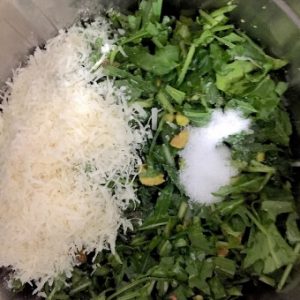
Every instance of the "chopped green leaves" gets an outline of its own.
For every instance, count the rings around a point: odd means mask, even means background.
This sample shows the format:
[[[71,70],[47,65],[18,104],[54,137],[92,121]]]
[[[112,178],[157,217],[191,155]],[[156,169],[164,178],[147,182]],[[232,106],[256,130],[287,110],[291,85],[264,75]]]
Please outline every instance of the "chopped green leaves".
[[[172,98],[176,103],[177,101],[177,104],[181,105],[183,101],[185,98],[186,94],[183,92],[169,85],[167,85],[165,89],[166,89],[166,91]]]
[[[282,237],[273,223],[261,224],[250,212],[248,214],[257,227],[257,229],[252,229],[252,233],[248,243],[249,243],[249,247],[246,251],[245,249],[246,255],[244,262],[244,267],[247,268],[253,266],[254,270],[259,274],[263,273],[268,274],[284,266],[294,262],[296,258],[292,248],[288,244]]]
[[[156,75],[163,75],[167,74],[175,68],[177,67],[179,58],[179,50],[177,46],[173,45],[168,45],[164,47],[159,49],[158,49],[154,55],[150,54],[144,47],[138,46],[128,47],[124,47],[124,50],[130,61],[138,67],[144,70],[152,73]]]
[[[64,279],[68,285],[59,280],[44,289],[49,299],[85,299],[101,300],[132,299],[235,299],[243,294],[243,283],[258,280],[278,289],[283,287],[300,252],[300,239],[299,220],[289,182],[289,143],[292,130],[289,116],[280,99],[287,87],[286,83],[277,80],[272,72],[286,65],[287,61],[270,57],[247,36],[234,28],[226,14],[234,9],[235,5],[226,5],[210,13],[202,10],[195,18],[162,16],[163,0],[142,0],[137,11],[131,15],[112,12],[108,15],[117,30],[121,27],[124,31],[104,68],[107,76],[114,78],[116,86],[125,88],[125,94],[130,97],[129,104],[140,105],[146,112],[141,122],[148,122],[153,107],[159,110],[157,124],[153,131],[153,138],[148,140],[141,152],[145,164],[150,167],[142,174],[149,177],[160,176],[160,185],[142,186],[136,179],[134,183],[141,203],[134,209],[129,209],[126,213],[133,224],[133,229],[125,234],[120,232],[114,255],[105,250],[98,254],[94,261],[89,260],[81,266],[74,269],[72,279]],[[221,201],[210,206],[191,205],[179,180],[179,172],[183,163],[177,154],[180,150],[170,144],[173,137],[177,135],[188,125],[202,127],[208,123],[214,109],[236,109],[251,120],[251,132],[231,136],[224,141],[231,151],[232,163],[241,171],[228,186],[222,187],[215,193]],[[95,60],[102,41],[96,40],[91,60]],[[183,116],[189,120],[184,123],[178,122],[178,116]]]
[[[246,90],[247,86],[246,76],[257,67],[251,63],[246,61],[241,61],[237,60],[233,62],[225,65],[224,64],[221,71],[217,72],[216,77],[216,84],[219,90],[223,91],[230,94],[242,94]]]
[[[299,243],[300,241],[300,231],[297,222],[299,219],[298,215],[294,212],[288,216],[286,223],[286,233],[288,241],[292,244]]]
[[[260,192],[270,179],[270,175],[268,174],[264,175],[252,174],[248,174],[246,175],[240,175],[239,177],[232,181],[232,183],[228,186],[221,187],[218,192],[214,193],[218,196],[222,196],[223,197],[228,195],[246,193],[256,193]]]

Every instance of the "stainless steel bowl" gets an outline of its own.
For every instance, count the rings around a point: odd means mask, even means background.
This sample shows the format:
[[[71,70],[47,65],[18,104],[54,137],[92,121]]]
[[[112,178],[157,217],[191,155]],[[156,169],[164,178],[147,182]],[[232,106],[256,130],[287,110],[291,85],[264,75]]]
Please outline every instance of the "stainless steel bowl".
[[[0,86],[4,84],[5,80],[12,74],[12,70],[20,65],[28,53],[38,45],[42,45],[47,39],[56,35],[59,29],[67,27],[82,15],[94,14],[112,6],[125,10],[138,2],[134,0],[24,0],[0,0]],[[300,55],[300,0],[232,0],[238,5],[237,9],[233,12],[232,17],[237,26],[243,30],[255,40],[267,49],[269,53],[289,60],[290,64],[286,75],[291,87],[286,94],[287,100],[295,127],[294,148],[294,154],[296,158],[300,158],[300,102]],[[278,294],[259,289],[255,294],[247,296],[247,299],[254,299],[295,300],[300,299],[300,268],[294,272],[294,280],[282,293]],[[224,0],[165,0],[165,11],[178,12],[182,9],[188,9],[209,8],[221,6],[229,2]],[[14,296],[0,288],[0,300],[19,299],[34,299],[25,295],[19,296]],[[300,177],[295,170],[295,194],[300,196]]]

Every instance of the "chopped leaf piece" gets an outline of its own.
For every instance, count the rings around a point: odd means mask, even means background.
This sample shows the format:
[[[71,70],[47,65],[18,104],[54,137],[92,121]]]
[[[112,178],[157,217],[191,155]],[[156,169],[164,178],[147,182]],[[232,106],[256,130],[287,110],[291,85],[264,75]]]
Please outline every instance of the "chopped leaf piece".
[[[264,225],[259,223],[249,212],[248,214],[254,222],[258,228],[254,231],[249,240],[248,249],[244,251],[246,252],[246,256],[244,262],[244,267],[248,268],[251,266],[255,267],[254,264],[260,262],[262,266],[259,270],[256,267],[256,272],[259,272],[261,274],[269,274],[279,269],[283,266],[294,263],[296,257],[292,249],[282,237],[273,223]]]
[[[179,58],[179,50],[177,46],[172,45],[168,45],[164,47],[159,49],[158,49],[154,55],[150,54],[145,47],[138,46],[128,47],[124,47],[124,50],[127,55],[129,60],[138,67],[139,67],[156,75],[163,75],[167,74],[175,68],[177,67]]]

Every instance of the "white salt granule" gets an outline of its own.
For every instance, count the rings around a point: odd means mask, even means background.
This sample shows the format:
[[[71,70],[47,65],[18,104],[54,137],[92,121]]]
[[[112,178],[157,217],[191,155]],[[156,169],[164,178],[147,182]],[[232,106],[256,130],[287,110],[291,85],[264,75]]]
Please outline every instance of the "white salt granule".
[[[183,185],[187,194],[192,202],[196,202],[204,204],[209,204],[219,201],[218,197],[211,194],[217,192],[219,188],[229,184],[231,177],[238,175],[238,170],[231,165],[231,154],[228,148],[222,142],[226,137],[249,129],[250,124],[250,120],[243,118],[239,111],[232,110],[228,110],[224,112],[220,110],[215,110],[211,116],[211,120],[207,126],[199,128],[193,127],[189,127],[189,140],[184,150],[179,154],[184,161],[184,165],[179,175],[181,184]]]

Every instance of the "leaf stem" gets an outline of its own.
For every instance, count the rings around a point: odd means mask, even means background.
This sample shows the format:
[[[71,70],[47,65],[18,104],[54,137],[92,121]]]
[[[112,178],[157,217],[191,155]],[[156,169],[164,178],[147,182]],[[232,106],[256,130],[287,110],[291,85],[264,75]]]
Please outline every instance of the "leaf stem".
[[[165,123],[164,118],[161,118],[160,122],[159,123],[158,127],[152,140],[152,141],[149,151],[149,155],[151,154],[156,144],[156,141],[159,135],[160,134],[164,124]]]
[[[70,296],[75,295],[75,294],[80,292],[84,290],[90,286],[91,286],[92,282],[91,281],[87,281],[83,283],[77,287],[71,290],[69,293]]]
[[[175,167],[175,162],[173,156],[171,155],[169,147],[165,144],[163,144],[162,147],[164,154],[166,160],[170,166]]]
[[[158,227],[166,225],[168,222],[159,222],[161,223],[157,223],[148,225],[141,227],[138,228],[139,231],[150,230],[150,229],[154,229]]]
[[[176,111],[172,105],[169,101],[165,93],[162,90],[158,92],[157,97],[157,98],[164,109],[169,113],[175,113],[175,111]]]
[[[179,75],[177,82],[177,86],[180,86],[182,83],[185,77],[188,70],[189,66],[191,63],[196,49],[196,45],[194,44],[193,43],[190,47],[186,58],[182,69]]]
[[[266,236],[267,241],[269,249],[269,253],[270,252],[273,259],[277,267],[281,266],[280,265],[280,262],[274,250],[274,246],[272,241],[268,233],[264,227],[264,226],[260,224],[258,220],[254,217],[250,211],[248,211],[246,212],[248,216],[262,233]]]
[[[280,291],[282,289],[286,282],[291,271],[293,267],[293,263],[287,265],[281,278],[278,285],[277,290],[278,291]],[[295,246],[294,251],[294,252],[297,256],[299,254],[300,250],[300,243],[299,243]]]
[[[118,300],[127,300],[136,299],[138,299],[136,298],[140,296],[140,292],[138,291],[134,291],[130,293],[120,297],[118,297]]]
[[[139,32],[138,32],[135,34],[121,41],[121,45],[123,45],[130,42],[134,41],[138,39],[146,37],[148,34],[148,32],[146,31],[141,31]]]
[[[108,297],[107,296],[107,300],[110,300],[115,298],[121,294],[142,283],[147,281],[156,280],[165,280],[165,278],[149,277],[144,277],[139,279],[127,285],[122,288],[121,288],[114,293]]]

